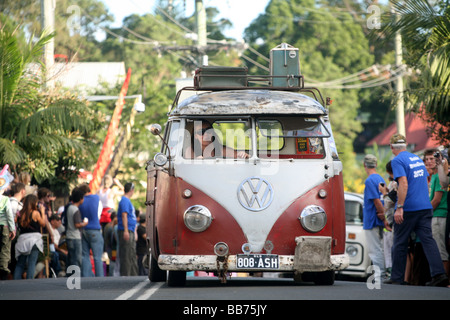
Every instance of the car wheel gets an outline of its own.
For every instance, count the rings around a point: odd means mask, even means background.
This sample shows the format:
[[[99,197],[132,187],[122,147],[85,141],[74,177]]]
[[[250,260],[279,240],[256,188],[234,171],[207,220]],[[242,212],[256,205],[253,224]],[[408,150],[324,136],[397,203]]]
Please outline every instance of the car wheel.
[[[161,270],[158,265],[157,260],[150,253],[150,265],[148,277],[151,282],[162,282],[166,281],[167,276],[167,272],[165,270]]]

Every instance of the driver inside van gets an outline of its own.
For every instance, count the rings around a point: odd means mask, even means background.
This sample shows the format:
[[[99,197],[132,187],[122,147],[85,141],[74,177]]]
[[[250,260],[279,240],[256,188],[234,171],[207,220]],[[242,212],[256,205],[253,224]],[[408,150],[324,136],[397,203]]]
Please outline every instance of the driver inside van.
[[[225,146],[220,142],[214,129],[208,121],[194,121],[194,128],[190,146],[187,146],[184,151],[184,157],[190,159],[224,158],[238,158],[245,159],[250,157],[245,151],[237,151],[229,147]]]

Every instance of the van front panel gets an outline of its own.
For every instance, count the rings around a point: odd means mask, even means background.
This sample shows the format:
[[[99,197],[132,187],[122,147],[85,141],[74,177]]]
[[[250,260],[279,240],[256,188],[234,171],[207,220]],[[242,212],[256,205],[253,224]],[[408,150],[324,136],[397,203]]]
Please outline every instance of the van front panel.
[[[339,203],[333,204],[333,192],[340,192],[340,188],[333,188],[333,181],[341,177],[338,175],[329,179],[323,177],[332,171],[325,169],[324,161],[309,161],[293,162],[287,161],[272,163],[270,168],[267,163],[258,165],[242,162],[229,163],[225,161],[221,164],[214,160],[209,160],[197,165],[188,162],[176,164],[177,179],[177,189],[172,190],[173,194],[181,195],[185,189],[190,189],[192,197],[188,199],[178,196],[177,205],[177,254],[210,253],[215,243],[222,241],[241,252],[241,246],[245,243],[249,243],[253,252],[261,252],[267,240],[277,243],[274,249],[281,254],[292,254],[295,246],[295,237],[310,234],[303,229],[299,220],[299,216],[304,207],[311,204],[319,205],[325,209],[328,219],[325,228],[315,235],[334,236],[332,230],[334,221],[344,217],[344,208],[341,212],[335,209],[341,207]],[[192,205],[203,205],[210,210],[213,217],[211,225],[206,231],[197,233],[189,230],[183,223],[183,212]],[[251,182],[256,189],[259,183],[261,189],[251,203],[251,191],[239,189],[243,184]],[[328,192],[327,199],[320,199],[317,194],[321,188]],[[264,190],[266,182],[270,185],[271,191]],[[275,242],[275,237],[280,239],[281,231],[283,240]],[[250,193],[246,199],[244,192]],[[172,217],[172,229],[175,221]],[[269,234],[275,235],[272,240]],[[256,197],[260,197],[260,205]],[[249,207],[248,201],[254,206]],[[272,196],[270,205],[268,202]]]

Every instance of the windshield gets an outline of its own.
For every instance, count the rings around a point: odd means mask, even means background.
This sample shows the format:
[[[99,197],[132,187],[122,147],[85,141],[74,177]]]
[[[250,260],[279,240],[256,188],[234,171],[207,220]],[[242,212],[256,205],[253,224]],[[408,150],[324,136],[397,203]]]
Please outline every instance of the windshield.
[[[323,139],[330,137],[330,133],[318,117],[292,116],[281,116],[277,117],[240,118],[194,119],[186,119],[183,153],[183,158],[194,159],[223,158],[247,159],[253,156],[253,143],[252,139],[256,138],[257,157],[264,159],[280,159],[284,158],[297,159],[316,159],[325,157],[325,151]],[[253,125],[255,126],[253,135]]]
[[[283,137],[287,138],[294,137],[329,137],[330,135],[326,128],[318,118],[312,117],[288,117],[290,118],[272,119],[258,119],[257,123],[262,135],[266,137],[275,138]]]
[[[185,133],[183,153],[183,158],[198,159],[225,158],[244,159],[251,157],[251,150],[252,146],[251,139],[251,119],[219,119],[215,120],[209,119],[197,119],[195,120],[187,120]]]
[[[330,134],[319,118],[315,117],[290,116],[288,117],[281,117],[275,118],[261,117],[257,119],[258,155],[261,158],[291,158],[295,159],[308,158],[323,158],[325,155],[323,144],[323,138],[330,137]]]

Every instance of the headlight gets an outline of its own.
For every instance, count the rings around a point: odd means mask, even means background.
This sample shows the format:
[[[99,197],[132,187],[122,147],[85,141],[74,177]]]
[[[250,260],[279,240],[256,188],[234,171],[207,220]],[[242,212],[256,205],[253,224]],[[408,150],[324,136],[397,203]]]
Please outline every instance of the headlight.
[[[321,230],[325,227],[327,221],[327,217],[324,209],[319,206],[315,205],[309,205],[303,209],[299,218],[302,226],[304,229],[310,232],[317,232]]]
[[[188,208],[184,213],[184,222],[187,228],[194,232],[201,232],[207,229],[210,225],[212,220],[212,216],[209,210],[205,207],[201,205],[195,205]]]
[[[355,257],[358,253],[358,248],[352,245],[349,245],[348,247],[347,245],[346,252],[349,256],[350,257]]]

